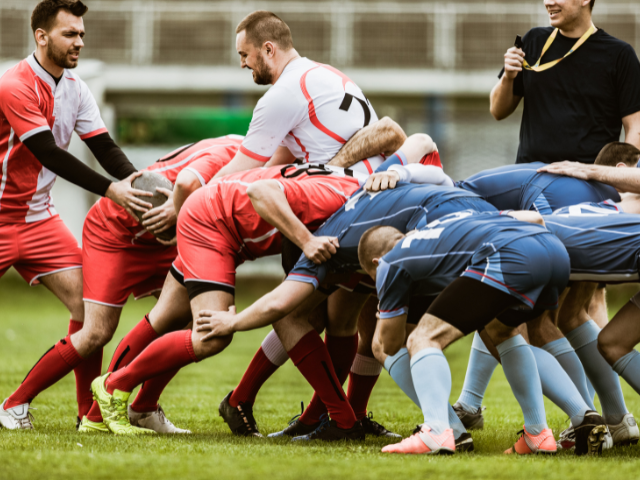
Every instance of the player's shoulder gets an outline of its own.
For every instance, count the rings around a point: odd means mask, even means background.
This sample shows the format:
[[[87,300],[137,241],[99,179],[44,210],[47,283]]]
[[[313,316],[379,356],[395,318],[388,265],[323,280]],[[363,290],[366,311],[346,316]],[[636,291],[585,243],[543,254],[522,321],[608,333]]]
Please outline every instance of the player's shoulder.
[[[635,51],[632,46],[628,43],[608,33],[602,29],[598,29],[594,37],[599,43],[606,47],[608,51],[612,52],[631,51],[635,56]]]
[[[35,88],[34,78],[36,77],[36,74],[25,59],[9,69],[0,77],[0,93],[10,93],[9,88],[14,89],[20,87],[25,88]]]

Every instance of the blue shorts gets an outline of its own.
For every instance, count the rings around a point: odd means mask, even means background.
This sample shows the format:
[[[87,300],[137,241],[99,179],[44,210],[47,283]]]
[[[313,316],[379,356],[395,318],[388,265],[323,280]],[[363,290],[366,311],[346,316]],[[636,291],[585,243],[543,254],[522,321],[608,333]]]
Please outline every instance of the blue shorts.
[[[469,266],[462,275],[478,280],[511,295],[530,308],[554,309],[558,307],[558,299],[569,281],[570,269],[570,263],[569,256],[562,242],[552,234],[540,234],[521,238],[510,243],[482,261]]]

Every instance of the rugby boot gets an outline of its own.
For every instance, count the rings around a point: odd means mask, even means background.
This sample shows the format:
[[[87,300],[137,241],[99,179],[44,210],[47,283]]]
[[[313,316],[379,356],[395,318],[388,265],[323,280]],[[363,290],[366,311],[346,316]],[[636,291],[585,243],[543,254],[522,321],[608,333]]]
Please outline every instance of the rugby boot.
[[[382,453],[417,454],[424,454],[428,455],[435,454],[451,454],[455,453],[456,445],[452,429],[446,429],[441,435],[435,435],[427,425],[422,425],[414,431],[412,435],[399,443],[388,445],[382,448]]]
[[[345,440],[354,441],[361,441],[365,440],[365,433],[360,422],[356,421],[352,428],[346,429],[339,428],[334,420],[329,420],[327,416],[321,423],[312,433],[306,435],[294,437],[291,441],[314,441],[312,440],[333,441]]]
[[[267,435],[268,437],[273,438],[284,436],[288,436],[292,437],[303,436],[312,433],[315,429],[319,427],[322,421],[328,415],[324,414],[320,417],[320,421],[309,425],[302,423],[299,419],[304,411],[304,405],[301,401],[301,412],[290,419],[288,426],[284,430]]]
[[[560,434],[557,443],[557,449],[569,450],[575,447],[576,440],[576,436],[575,431],[571,424],[567,429],[563,430]],[[613,447],[613,440],[611,434],[607,428],[602,445],[602,451],[607,450]]]
[[[514,445],[503,453],[510,454],[516,453],[522,455],[542,453],[540,454],[555,454],[557,451],[557,445],[552,432],[549,428],[544,429],[540,434],[535,436],[528,433],[524,426],[523,429],[518,433],[520,436]]]
[[[110,431],[117,435],[132,435],[153,434],[157,433],[152,430],[145,429],[132,426],[129,420],[127,412],[128,400],[130,396],[131,392],[123,392],[119,390],[114,390],[113,394],[109,394],[106,389],[105,383],[111,372],[94,379],[91,385],[94,400],[98,403],[104,423]]]
[[[32,423],[33,417],[29,410],[31,409],[28,403],[23,404],[12,408],[4,409],[7,400],[5,399],[0,407],[0,427],[12,430],[33,430],[34,428]]]
[[[402,438],[401,436],[393,432],[387,430],[384,426],[373,420],[373,416],[372,412],[369,412],[368,415],[361,420],[362,427],[366,435],[372,435],[378,437],[398,438]]]
[[[259,431],[252,410],[252,405],[241,403],[235,408],[230,405],[229,400],[233,392],[232,390],[222,401],[219,406],[219,414],[227,424],[234,435],[243,436],[248,436],[263,437]]]
[[[637,445],[639,438],[639,430],[635,418],[631,413],[627,413],[619,424],[613,425],[609,424],[608,427],[613,439],[613,446]]]
[[[481,407],[475,412],[471,413],[464,409],[460,403],[455,403],[453,406],[454,411],[464,426],[468,430],[481,430],[484,426],[484,422],[483,411],[486,410],[486,407]]]
[[[587,411],[581,424],[574,428],[575,436],[575,455],[598,455],[602,453],[604,443],[607,431],[607,426],[603,418],[596,411]]]
[[[102,422],[94,422],[89,420],[85,415],[78,426],[77,431],[80,433],[109,433],[110,431],[106,425]]]
[[[466,432],[461,434],[458,438],[455,439],[455,448],[456,452],[470,452],[474,451],[474,445],[472,437],[469,433]]]
[[[130,422],[132,426],[148,429],[163,434],[191,434],[191,430],[181,429],[175,426],[166,416],[161,406],[158,405],[158,407],[155,411],[149,412],[137,412],[128,405],[128,413]]]

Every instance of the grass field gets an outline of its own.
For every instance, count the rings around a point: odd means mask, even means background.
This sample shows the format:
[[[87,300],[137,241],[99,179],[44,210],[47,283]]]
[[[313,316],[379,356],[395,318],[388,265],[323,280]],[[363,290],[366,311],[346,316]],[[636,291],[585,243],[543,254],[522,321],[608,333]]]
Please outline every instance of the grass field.
[[[243,439],[233,437],[217,413],[218,403],[237,383],[266,332],[262,330],[237,335],[232,345],[221,355],[184,369],[169,386],[162,399],[162,404],[170,419],[179,426],[191,429],[195,433],[191,436],[142,438],[116,438],[110,435],[80,435],[75,432],[76,407],[73,374],[35,399],[35,432],[0,431],[0,479],[39,478],[206,479],[294,479],[337,478],[388,479],[398,475],[408,478],[576,479],[595,478],[638,478],[640,447],[629,447],[607,452],[600,458],[576,458],[566,451],[553,458],[503,456],[502,451],[511,445],[522,426],[522,415],[500,368],[496,372],[486,395],[485,430],[474,434],[476,452],[449,457],[393,457],[379,453],[385,441],[369,439],[364,443],[292,445],[287,440]],[[42,287],[30,288],[12,275],[0,280],[0,397],[5,398],[14,390],[37,359],[66,332],[68,314],[59,302]],[[300,401],[309,402],[312,391],[290,362],[279,370],[265,385],[257,400],[255,414],[262,432],[267,433],[281,429],[293,414],[299,413]],[[421,419],[421,412],[406,398],[383,371],[369,406],[376,419],[389,428],[406,436]],[[105,367],[117,342],[152,307],[153,299],[128,303],[113,342],[105,350]],[[446,352],[453,372],[453,402],[462,387],[471,339],[467,337]],[[568,425],[565,415],[547,401],[548,420],[556,435]],[[238,299],[239,309],[245,306],[269,285],[254,284],[238,290],[246,293]],[[640,398],[624,383],[627,405],[632,412],[640,415]]]

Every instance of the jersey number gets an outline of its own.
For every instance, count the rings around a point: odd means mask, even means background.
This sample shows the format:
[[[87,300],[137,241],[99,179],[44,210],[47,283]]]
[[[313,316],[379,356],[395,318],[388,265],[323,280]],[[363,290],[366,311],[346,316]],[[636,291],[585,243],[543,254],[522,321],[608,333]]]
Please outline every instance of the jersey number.
[[[365,120],[364,118],[364,123],[363,128],[369,125],[371,118],[371,113],[368,105],[366,101],[352,95],[346,92],[339,109],[348,112],[351,106],[352,102],[354,98],[359,102],[363,109]]]

